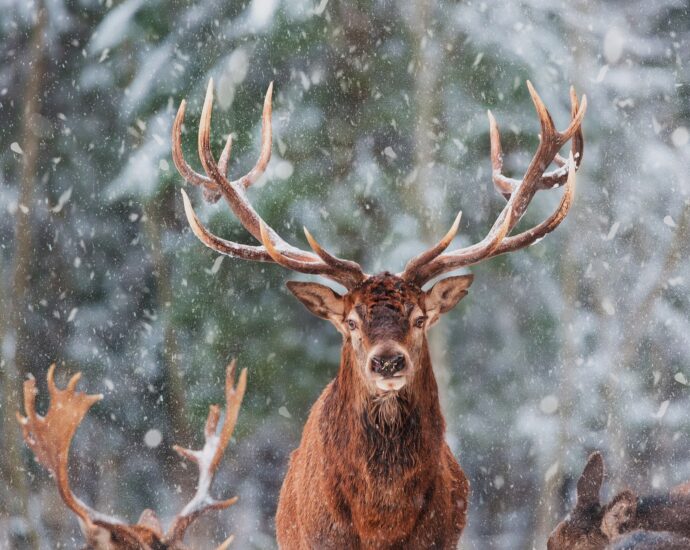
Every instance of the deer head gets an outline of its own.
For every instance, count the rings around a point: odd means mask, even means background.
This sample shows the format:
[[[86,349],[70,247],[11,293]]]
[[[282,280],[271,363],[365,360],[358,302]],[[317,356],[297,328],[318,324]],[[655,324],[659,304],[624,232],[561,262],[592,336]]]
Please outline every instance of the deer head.
[[[558,133],[546,108],[531,84],[527,84],[541,124],[540,144],[523,178],[517,181],[502,175],[502,154],[498,129],[493,117],[489,111],[493,180],[496,188],[506,199],[506,204],[484,239],[468,247],[447,251],[459,228],[459,213],[449,231],[438,243],[409,261],[402,272],[367,275],[356,262],[339,258],[325,250],[305,228],[304,232],[312,251],[303,250],[290,245],[262,220],[247,199],[246,190],[265,170],[271,155],[271,107],[272,83],[268,88],[263,107],[261,150],[257,163],[249,173],[236,180],[227,179],[227,172],[231,143],[230,136],[217,163],[210,148],[210,126],[213,97],[213,81],[208,86],[198,133],[198,151],[206,175],[195,172],[184,160],[181,148],[181,134],[186,102],[180,105],[173,127],[172,137],[174,162],[181,175],[189,182],[202,188],[207,199],[215,202],[222,195],[240,222],[260,245],[244,245],[215,236],[203,226],[193,209],[186,193],[182,190],[185,212],[192,231],[205,245],[219,253],[243,259],[276,263],[295,272],[318,275],[342,285],[347,291],[341,294],[319,283],[290,282],[287,287],[314,314],[330,321],[342,333],[346,351],[356,358],[358,377],[370,393],[397,392],[413,381],[426,347],[426,331],[465,296],[472,281],[471,274],[444,278],[426,291],[422,286],[436,277],[530,245],[555,229],[565,217],[571,205],[575,189],[575,173],[582,158],[583,146],[581,124],[586,108],[586,99],[583,95],[581,106],[571,88],[571,122],[565,131]],[[538,190],[555,188],[564,185],[565,189],[559,205],[551,215],[539,224],[519,234],[510,235]],[[572,138],[572,149],[568,161],[557,153]],[[552,171],[546,171],[553,162],[559,167]]]
[[[629,527],[636,513],[637,501],[636,495],[629,491],[623,491],[617,495],[606,506],[600,503],[600,492],[604,477],[604,464],[602,456],[599,452],[595,452],[590,457],[577,483],[576,504],[572,511],[554,530],[548,539],[547,550],[604,550],[610,542],[617,540]]]
[[[175,446],[175,450],[183,457],[196,464],[200,473],[196,494],[174,519],[167,532],[163,531],[160,521],[152,510],[145,510],[136,524],[130,525],[116,518],[93,510],[74,495],[69,484],[68,469],[69,451],[74,434],[89,409],[104,396],[97,394],[92,396],[75,390],[81,374],[73,375],[64,391],[56,387],[54,380],[55,364],[50,367],[47,378],[50,403],[46,416],[39,416],[35,411],[36,385],[34,378],[24,382],[24,404],[26,416],[16,413],[25,440],[39,462],[50,471],[55,480],[61,497],[67,506],[78,518],[89,548],[101,550],[186,550],[183,540],[188,527],[201,515],[210,510],[226,509],[237,501],[237,497],[218,501],[210,495],[211,483],[232,435],[246,387],[246,368],[240,373],[239,380],[235,385],[236,364],[234,360],[226,370],[226,415],[219,429],[220,409],[216,404],[210,407],[205,429],[205,444],[202,450],[193,450]],[[233,539],[232,535],[216,549],[225,550]]]
[[[629,490],[624,490],[615,495],[608,503],[602,505],[599,496],[604,476],[604,463],[600,453],[596,452],[590,456],[577,485],[577,497],[575,506],[569,515],[557,525],[548,540],[548,550],[598,550],[642,548],[652,550],[666,550],[690,548],[690,483],[681,484],[662,494],[639,496]]]
[[[426,330],[438,321],[440,315],[451,309],[465,296],[472,281],[472,275],[451,277],[440,281],[428,291],[423,291],[417,286],[400,277],[387,273],[366,278],[360,285],[341,296],[326,286],[315,283],[289,282],[287,287],[312,313],[331,322],[343,336],[346,345],[352,349],[359,378],[372,394],[401,390],[413,378],[419,368],[423,354],[426,349]]]

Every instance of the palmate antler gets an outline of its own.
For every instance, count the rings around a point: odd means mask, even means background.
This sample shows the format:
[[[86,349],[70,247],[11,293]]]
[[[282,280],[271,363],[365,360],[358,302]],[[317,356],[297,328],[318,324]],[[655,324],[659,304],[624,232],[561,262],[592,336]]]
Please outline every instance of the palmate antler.
[[[457,233],[460,221],[459,213],[447,234],[434,246],[409,261],[400,277],[421,286],[438,275],[472,265],[495,256],[529,246],[555,229],[567,215],[573,200],[575,188],[575,173],[581,162],[584,144],[581,127],[587,104],[585,95],[580,106],[576,93],[571,89],[571,123],[563,132],[558,132],[547,109],[529,81],[527,85],[539,117],[541,128],[540,144],[522,180],[515,180],[502,175],[502,154],[498,129],[493,115],[489,112],[493,181],[498,191],[508,200],[485,239],[468,247],[444,253]],[[262,220],[248,201],[245,191],[264,171],[270,158],[271,144],[271,84],[265,97],[262,121],[262,143],[260,157],[253,169],[246,176],[231,182],[226,177],[231,142],[229,138],[217,164],[210,149],[210,124],[214,85],[210,80],[202,112],[198,141],[199,156],[207,176],[195,172],[184,160],[181,150],[181,132],[186,102],[181,103],[173,128],[173,159],[181,175],[189,182],[203,187],[205,196],[215,201],[220,194],[224,197],[240,222],[262,245],[245,245],[225,240],[212,234],[199,221],[184,190],[182,192],[186,215],[193,232],[208,247],[223,254],[244,259],[277,263],[294,271],[324,276],[352,289],[368,277],[357,263],[335,257],[323,249],[305,228],[306,238],[314,253],[301,250],[290,245]],[[522,217],[537,191],[564,185],[565,191],[555,212],[539,224],[517,235],[510,235]],[[572,139],[571,154],[567,160],[558,155],[559,150]],[[560,167],[547,173],[553,161]]]
[[[246,387],[246,369],[242,370],[235,386],[236,363],[233,359],[226,371],[226,415],[218,432],[220,409],[216,404],[210,407],[205,432],[205,444],[202,450],[194,451],[175,446],[176,452],[198,464],[199,480],[195,496],[175,518],[167,532],[163,532],[160,522],[153,511],[145,509],[136,525],[130,525],[118,519],[95,511],[79,500],[72,492],[68,476],[69,447],[76,430],[91,406],[103,398],[102,394],[90,395],[75,390],[81,374],[77,373],[70,379],[65,390],[58,389],[54,381],[55,365],[51,365],[47,377],[50,405],[45,416],[38,415],[35,410],[36,384],[34,378],[24,382],[24,403],[26,416],[16,413],[25,440],[39,462],[48,469],[55,479],[61,497],[69,509],[78,516],[88,547],[99,550],[182,550],[186,548],[183,541],[187,528],[195,519],[208,510],[227,508],[236,502],[236,497],[220,501],[213,499],[209,493],[212,480],[232,435]],[[231,541],[232,536],[216,548],[220,550],[227,548]]]

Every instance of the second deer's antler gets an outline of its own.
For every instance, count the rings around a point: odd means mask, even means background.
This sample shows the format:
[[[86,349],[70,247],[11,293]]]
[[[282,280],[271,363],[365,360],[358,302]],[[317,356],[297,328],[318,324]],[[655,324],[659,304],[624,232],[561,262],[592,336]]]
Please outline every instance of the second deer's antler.
[[[24,382],[24,404],[26,416],[16,413],[24,438],[39,462],[48,469],[55,479],[61,497],[69,509],[77,515],[89,547],[100,550],[181,550],[185,548],[183,541],[186,530],[195,519],[208,510],[226,508],[236,502],[236,498],[218,501],[209,496],[212,480],[232,435],[246,387],[246,369],[242,370],[235,386],[236,364],[234,360],[226,369],[226,414],[219,431],[220,409],[217,405],[211,406],[205,428],[206,444],[200,452],[175,447],[180,454],[197,462],[199,470],[199,481],[195,496],[175,518],[168,532],[164,534],[156,513],[145,509],[136,525],[130,525],[118,519],[93,510],[75,496],[70,487],[68,473],[69,450],[74,434],[91,406],[103,398],[102,394],[90,395],[75,390],[81,374],[74,374],[63,391],[56,387],[54,380],[55,365],[51,365],[47,377],[50,404],[45,416],[38,415],[35,408],[36,382],[33,378]],[[226,548],[232,537],[218,547],[219,550]]]

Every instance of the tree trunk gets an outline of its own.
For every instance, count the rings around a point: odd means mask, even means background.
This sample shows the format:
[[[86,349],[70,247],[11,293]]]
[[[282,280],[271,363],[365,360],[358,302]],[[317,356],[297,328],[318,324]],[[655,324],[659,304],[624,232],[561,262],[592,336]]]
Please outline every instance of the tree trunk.
[[[25,91],[23,95],[22,128],[20,145],[23,151],[15,235],[16,246],[14,255],[10,307],[3,333],[6,348],[14,348],[14,356],[7,357],[0,369],[1,405],[3,449],[9,467],[3,476],[11,498],[0,501],[0,514],[20,515],[28,520],[27,510],[28,490],[21,455],[22,442],[18,428],[15,424],[13,412],[21,409],[22,383],[29,370],[31,328],[25,323],[26,297],[30,283],[32,258],[33,254],[32,215],[36,206],[34,198],[34,186],[38,166],[39,146],[39,137],[32,131],[31,122],[32,115],[40,112],[40,101],[44,74],[44,38],[47,22],[46,10],[39,1],[37,5],[37,17],[28,53],[29,71]],[[23,548],[36,548],[38,543],[36,532],[29,522],[26,533],[15,543]]]
[[[443,61],[438,54],[444,51],[440,48],[434,50],[434,40],[427,34],[435,6],[435,0],[423,0],[416,3],[410,18],[410,24],[414,37],[414,103],[417,114],[414,132],[415,155],[414,172],[417,176],[410,182],[405,194],[408,205],[415,210],[418,217],[421,240],[429,245],[434,244],[447,230],[436,213],[443,208],[434,208],[426,202],[424,195],[424,182],[433,181],[433,165],[435,158],[434,143],[431,137],[434,133],[434,117],[437,110],[439,100],[437,91],[441,65]],[[451,375],[447,356],[448,334],[446,329],[442,323],[429,333],[429,343],[434,372],[439,386],[439,397],[443,411],[451,411],[449,391]],[[447,415],[446,419],[449,431],[453,431],[454,415]]]
[[[164,333],[162,354],[163,364],[163,403],[173,436],[173,440],[179,443],[192,442],[192,434],[185,413],[185,395],[180,374],[179,361],[179,352],[175,330],[171,317],[172,305],[174,295],[170,279],[172,269],[163,249],[163,228],[166,221],[157,202],[167,202],[159,197],[155,197],[146,205],[146,229],[151,246],[152,255],[153,271],[156,275],[156,302],[158,306],[159,322],[164,324]],[[185,486],[189,485],[188,476],[180,480],[181,485]]]
[[[575,316],[574,305],[577,299],[579,286],[579,276],[577,267],[572,260],[575,256],[570,250],[573,241],[571,232],[562,251],[562,259],[559,276],[562,283],[561,291],[564,305],[561,320],[561,328],[560,332],[562,344],[560,355],[560,377],[557,393],[559,421],[558,445],[555,455],[548,460],[543,472],[554,464],[558,464],[555,474],[548,479],[543,477],[536,518],[536,527],[532,544],[533,548],[544,548],[549,534],[561,518],[566,505],[563,501],[563,486],[565,482],[563,471],[566,455],[571,446],[572,437],[569,425],[574,409],[574,394],[573,390],[576,386],[574,378],[575,371],[574,367],[577,357],[577,349],[572,331]]]

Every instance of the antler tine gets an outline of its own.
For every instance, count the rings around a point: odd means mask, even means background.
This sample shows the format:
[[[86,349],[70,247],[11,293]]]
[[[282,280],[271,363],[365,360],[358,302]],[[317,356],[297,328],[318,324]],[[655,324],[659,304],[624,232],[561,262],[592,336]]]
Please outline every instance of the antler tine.
[[[199,479],[197,489],[193,498],[175,518],[165,538],[165,543],[170,544],[183,540],[186,530],[194,520],[206,511],[224,509],[237,502],[237,497],[224,500],[217,500],[210,496],[210,489],[214,476],[233,433],[246,387],[247,372],[246,368],[241,371],[236,385],[235,383],[236,363],[234,358],[226,370],[225,398],[226,402],[225,417],[219,431],[220,408],[215,404],[210,407],[204,431],[205,443],[201,450],[191,450],[175,445],[174,448],[180,455],[197,464],[199,472]]]
[[[571,153],[569,160],[568,178],[564,187],[564,192],[558,206],[550,216],[535,227],[513,236],[504,238],[488,256],[480,257],[476,255],[468,258],[468,262],[462,265],[466,267],[478,263],[486,259],[524,248],[540,240],[559,226],[568,213],[573,202],[576,188],[576,170],[574,170],[575,162]],[[451,269],[442,263],[424,265],[419,276],[425,280],[429,280]]]
[[[204,191],[204,195],[207,200],[214,203],[220,198],[220,191],[217,185],[208,177],[198,173],[190,167],[184,158],[182,151],[181,139],[182,129],[186,107],[186,101],[182,100],[179,107],[173,124],[172,133],[172,159],[178,171],[186,180],[194,185],[202,187]]]
[[[210,143],[210,132],[213,98],[213,79],[210,78],[202,110],[198,136],[198,151],[202,165],[212,181],[218,185],[228,204],[242,224],[256,239],[260,241],[260,230],[259,226],[261,219],[249,202],[239,186],[237,181],[230,182],[221,171],[213,156]],[[293,248],[280,237],[273,229],[269,228],[273,239],[282,247],[298,256],[306,256],[304,252]],[[268,125],[270,126],[270,108],[268,109],[269,119]],[[267,133],[270,138],[271,134],[270,128]],[[314,259],[307,255],[307,259]],[[268,145],[270,150],[270,141]]]
[[[502,175],[503,155],[500,139],[500,135],[496,121],[491,111],[488,109],[487,114],[489,119],[490,131],[491,160],[492,166],[492,178],[495,186],[500,193],[508,200],[518,183],[516,180],[511,180]]]
[[[364,277],[360,266],[355,262],[339,258],[331,254],[320,245],[306,227],[303,227],[303,231],[310,247],[325,263],[338,270],[351,273],[360,282]]]
[[[571,123],[565,131],[560,133],[553,130],[553,123],[546,123],[550,137],[556,136],[557,141],[563,144],[572,137],[572,150],[576,163],[574,168],[578,169],[582,159],[584,145],[581,127],[581,121],[586,108],[586,102],[581,110],[574,87],[570,87],[571,106]],[[500,139],[500,135],[496,121],[491,112],[488,111],[490,130],[492,177],[496,189],[507,199],[514,190],[520,185],[521,181],[502,175],[503,157]],[[553,160],[560,168],[544,173],[536,184],[538,190],[555,188],[564,184],[568,176],[567,170],[563,170],[567,163],[567,160],[557,153]],[[529,83],[531,96],[539,113],[548,115],[548,120],[552,119],[533,87]],[[540,134],[540,143],[542,138]]]
[[[353,288],[363,281],[366,277],[359,265],[352,262],[356,267],[350,268],[337,267],[324,262],[315,263],[302,261],[291,257],[277,249],[271,240],[271,236],[266,225],[262,221],[260,226],[262,241],[267,252],[276,263],[291,270],[307,274],[323,275],[341,284],[349,289]],[[341,260],[325,252],[312,238],[313,241],[325,256],[329,258],[329,262],[336,264]]]
[[[568,213],[572,204],[574,198],[576,185],[576,172],[575,167],[576,163],[571,152],[568,162],[568,176],[564,189],[564,193],[558,206],[551,216],[536,226],[517,235],[508,237],[504,239],[496,250],[492,253],[492,257],[523,248],[539,240],[558,227]]]
[[[153,533],[140,525],[129,526],[117,519],[93,510],[76,497],[70,487],[68,474],[69,452],[72,440],[77,429],[92,406],[103,398],[102,394],[89,395],[75,390],[82,373],[73,375],[64,390],[57,388],[54,380],[55,364],[51,364],[47,374],[47,383],[50,401],[47,413],[43,416],[38,415],[35,408],[36,390],[36,381],[32,378],[24,382],[24,405],[26,416],[16,413],[25,441],[32,451],[38,462],[48,469],[54,478],[60,495],[66,506],[81,520],[80,525],[91,548],[112,550],[150,550]],[[118,546],[103,543],[108,540],[118,542]]]
[[[538,189],[549,189],[559,187],[564,184],[569,176],[568,171],[568,160],[557,153],[554,158],[554,162],[558,165],[558,169],[545,173],[542,177],[538,185]],[[582,132],[581,123],[579,123],[572,135],[571,148],[571,152],[575,162],[574,169],[578,170],[583,158],[584,142]],[[571,119],[576,121],[579,110],[579,104],[577,96],[572,85],[570,89],[571,103]],[[566,130],[562,135],[568,135]],[[581,114],[584,115],[584,109]],[[584,97],[585,102],[587,97]]]
[[[188,222],[192,231],[199,240],[208,247],[216,251],[229,256],[250,260],[268,262],[274,262],[273,258],[268,254],[263,246],[244,245],[223,239],[211,233],[199,220],[184,189],[182,189],[183,205]]]
[[[541,131],[539,146],[522,180],[514,180],[501,175],[503,158],[498,128],[492,113],[488,113],[490,128],[492,175],[495,186],[508,201],[489,233],[480,243],[448,253],[435,254],[431,260],[406,269],[402,276],[420,285],[439,274],[473,264],[502,253],[519,249],[532,243],[557,227],[566,215],[572,202],[575,185],[575,172],[584,147],[581,126],[587,104],[585,95],[580,106],[574,91],[571,87],[571,121],[565,131],[558,132],[548,111],[529,80],[527,85],[540,121]],[[567,188],[555,213],[537,226],[514,237],[507,237],[521,218],[537,191],[561,185],[567,181]],[[555,160],[559,150],[569,139],[573,139],[569,161],[561,169],[545,173],[546,168]]]
[[[255,182],[264,172],[271,156],[272,131],[271,125],[273,82],[269,86],[263,103],[261,151],[255,166],[244,176],[234,181],[227,180],[227,169],[232,141],[230,135],[218,163],[214,159],[210,143],[210,131],[213,97],[213,80],[211,79],[207,88],[199,126],[198,143],[198,152],[207,177],[193,171],[182,158],[180,140],[181,125],[184,114],[184,101],[181,106],[173,126],[173,157],[180,173],[191,182],[203,186],[207,198],[214,198],[216,193],[222,194],[233,212],[241,223],[263,246],[242,245],[216,236],[203,226],[196,215],[187,196],[183,190],[183,201],[187,218],[194,234],[208,247],[222,254],[249,260],[274,262],[299,272],[321,275],[332,279],[348,288],[364,279],[365,275],[358,264],[337,258],[320,248],[322,254],[309,252],[290,245],[262,220],[247,199],[245,189]],[[275,253],[270,253],[266,246],[263,233],[268,235],[268,241]]]
[[[440,254],[448,247],[456,235],[459,228],[462,212],[460,211],[457,215],[451,227],[444,237],[434,246],[408,261],[403,271],[402,278],[406,278],[405,274],[414,273],[421,267],[437,257]]]
[[[259,157],[254,167],[244,176],[233,182],[246,188],[250,186],[257,180],[258,180],[265,171],[271,156],[272,142],[272,124],[271,122],[272,108],[273,82],[271,82],[267,90],[264,101],[262,115],[261,144],[261,149]]]
[[[441,272],[450,270],[450,267],[438,270],[435,266],[439,264],[448,265],[453,261],[457,261],[457,257],[462,253],[462,266],[474,264],[492,255],[513,227],[513,211],[516,201],[517,194],[513,194],[487,235],[478,243],[451,253],[441,254],[435,254],[430,250],[435,258],[423,264],[419,264],[408,269],[407,267],[401,275],[402,278],[421,286],[432,277],[428,274],[433,271]]]
[[[175,519],[167,535],[163,535],[160,523],[153,510],[145,510],[136,524],[130,525],[88,507],[71,492],[68,475],[69,449],[75,432],[90,408],[104,396],[100,394],[90,395],[75,390],[81,374],[77,373],[69,381],[64,391],[56,387],[54,379],[55,364],[48,369],[47,380],[50,402],[46,416],[37,415],[35,406],[36,382],[33,378],[24,382],[24,405],[26,416],[16,413],[25,440],[39,462],[48,469],[55,479],[61,497],[65,503],[80,519],[80,526],[90,548],[98,550],[122,550],[185,549],[182,541],[187,527],[201,514],[210,509],[223,509],[235,503],[237,498],[218,501],[209,496],[209,490],[215,473],[233,433],[246,387],[246,369],[243,369],[235,386],[236,363],[233,359],[226,371],[226,411],[225,418],[219,430],[220,408],[215,405],[211,406],[205,428],[205,445],[201,451],[174,447],[181,455],[197,463],[200,475],[197,491],[193,499]],[[217,548],[227,548],[232,536]]]

